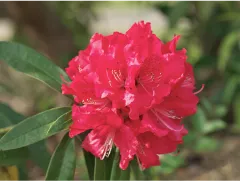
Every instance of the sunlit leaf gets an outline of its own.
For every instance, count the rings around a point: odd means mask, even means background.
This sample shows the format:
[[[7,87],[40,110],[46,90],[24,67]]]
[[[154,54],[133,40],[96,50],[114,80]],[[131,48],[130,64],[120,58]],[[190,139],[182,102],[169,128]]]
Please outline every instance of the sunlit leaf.
[[[42,140],[59,132],[68,128],[69,122],[68,118],[66,117],[68,116],[70,112],[70,108],[68,107],[62,107],[60,108],[56,108],[48,110],[28,118],[18,124],[0,139],[0,149],[5,150],[7,150],[19,148],[29,145]]]

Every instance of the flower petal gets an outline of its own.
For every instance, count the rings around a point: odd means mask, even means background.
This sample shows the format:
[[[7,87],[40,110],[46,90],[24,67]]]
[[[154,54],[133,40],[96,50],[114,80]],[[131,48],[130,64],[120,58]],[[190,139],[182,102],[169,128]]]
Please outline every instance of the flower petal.
[[[86,151],[90,152],[95,156],[101,159],[104,159],[104,157],[109,155],[113,145],[113,142],[115,131],[116,130],[111,127],[106,125],[103,125],[99,126],[94,129],[87,135],[82,144],[82,146]]]
[[[127,168],[130,161],[131,160],[133,159],[135,154],[136,154],[137,146],[138,143],[136,138],[130,128],[124,125],[119,129],[117,130],[115,136],[114,141],[115,145],[119,148],[121,157],[120,164],[120,168],[124,170]]]

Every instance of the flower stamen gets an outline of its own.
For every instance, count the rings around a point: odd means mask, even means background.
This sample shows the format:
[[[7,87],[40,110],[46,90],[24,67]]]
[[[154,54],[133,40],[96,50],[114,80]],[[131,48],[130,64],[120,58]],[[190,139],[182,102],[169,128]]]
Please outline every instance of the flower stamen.
[[[102,160],[106,157],[109,157],[110,154],[113,146],[113,142],[115,134],[115,131],[111,131],[113,132],[110,132],[104,144],[104,151],[103,151],[104,153],[100,159]]]
[[[195,95],[199,93],[204,89],[205,85],[203,83],[201,87],[199,91],[198,89],[198,91],[194,93]]]

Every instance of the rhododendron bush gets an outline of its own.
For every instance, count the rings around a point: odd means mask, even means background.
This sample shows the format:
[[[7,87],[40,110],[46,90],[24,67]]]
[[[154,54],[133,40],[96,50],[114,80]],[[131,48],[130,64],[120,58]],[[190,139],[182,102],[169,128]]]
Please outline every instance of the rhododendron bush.
[[[154,166],[162,165],[159,155],[172,153],[176,151],[179,145],[183,143],[183,138],[188,132],[184,125],[184,118],[196,113],[199,100],[196,94],[201,92],[196,90],[193,68],[187,61],[187,50],[183,48],[178,51],[177,46],[180,36],[176,35],[168,42],[163,42],[152,32],[150,23],[142,22],[134,23],[126,33],[115,32],[110,35],[104,36],[97,33],[92,36],[88,45],[85,50],[80,50],[78,54],[69,62],[69,66],[64,71],[49,61],[45,57],[26,47],[15,43],[5,42],[0,42],[0,58],[14,68],[43,82],[73,100],[71,106],[51,109],[28,118],[16,125],[3,136],[0,141],[0,149],[7,153],[9,151],[17,151],[66,129],[66,134],[53,154],[47,170],[46,179],[73,179],[76,162],[74,139],[76,137],[76,146],[83,148],[90,179],[100,180],[117,179],[129,179],[130,164],[136,159],[141,170]],[[17,57],[21,52],[26,52],[25,56]],[[40,66],[45,61],[44,67]]]

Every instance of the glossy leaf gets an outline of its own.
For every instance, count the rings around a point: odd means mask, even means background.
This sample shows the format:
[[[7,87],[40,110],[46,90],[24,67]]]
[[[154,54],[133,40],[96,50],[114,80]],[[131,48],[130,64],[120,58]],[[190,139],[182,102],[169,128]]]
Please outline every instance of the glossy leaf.
[[[76,156],[74,143],[74,139],[71,139],[68,134],[65,134],[65,135],[53,154],[53,155],[49,164],[48,170],[46,176],[46,180],[74,180],[74,176],[76,164]]]
[[[65,77],[67,80],[67,76],[65,72],[60,68],[53,63],[47,58],[41,54],[32,49],[20,44],[13,42],[0,42],[0,60],[8,64],[8,65],[21,72],[38,80],[43,82],[52,88],[60,92],[61,92],[61,86],[62,82],[60,76],[61,75]]]
[[[2,151],[0,149],[0,166],[3,166],[16,165],[25,161],[29,158],[29,151],[27,147],[25,147],[21,148],[12,150]]]
[[[0,139],[0,149],[5,150],[20,148],[34,143],[44,139],[57,133],[68,128],[69,123],[70,123],[67,117],[70,112],[70,108],[68,107],[62,107],[60,108],[56,108],[48,110],[28,118],[18,124]]]
[[[41,141],[39,142],[38,142],[29,146],[29,159],[30,159],[41,168],[45,171],[46,171],[51,157],[46,148],[45,141]],[[7,105],[5,104],[0,104],[0,118],[1,122],[0,123],[0,127],[5,126],[10,126],[11,128],[11,125],[17,124],[25,118],[24,116],[16,112]],[[0,135],[0,139],[2,136],[4,135]],[[2,130],[1,127],[0,130]]]

